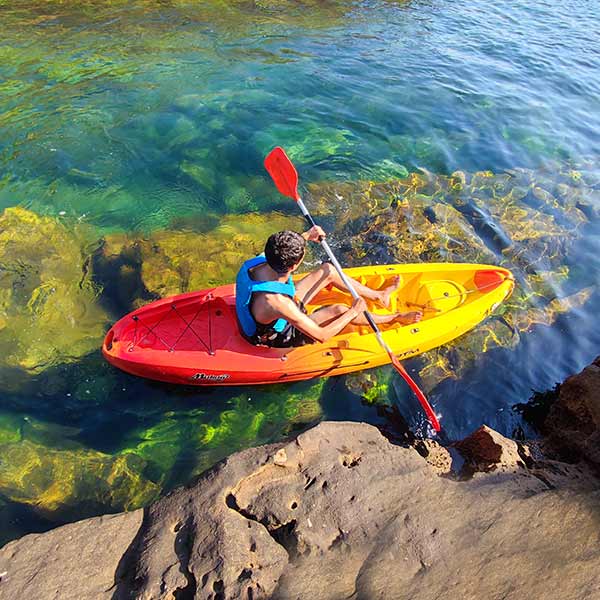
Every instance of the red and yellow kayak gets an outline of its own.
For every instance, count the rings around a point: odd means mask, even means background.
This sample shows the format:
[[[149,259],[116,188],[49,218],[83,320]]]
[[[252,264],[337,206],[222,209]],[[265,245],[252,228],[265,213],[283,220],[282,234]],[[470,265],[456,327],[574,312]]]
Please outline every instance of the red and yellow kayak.
[[[237,385],[279,383],[347,373],[386,364],[390,360],[369,327],[361,327],[347,333],[342,333],[327,341],[294,348],[277,349],[251,345],[240,333],[235,310],[235,285],[231,284],[170,297],[153,302],[121,318],[108,332],[103,343],[103,354],[111,364],[134,375],[172,383],[199,385]],[[451,341],[473,327],[491,313],[512,292],[514,280],[509,270],[484,264],[406,264],[360,267],[344,270],[348,275],[375,289],[389,286],[396,275],[401,277],[400,287],[392,294],[389,312],[423,310],[424,316],[420,323],[409,325],[381,325],[384,339],[400,359],[409,358]],[[307,307],[309,313],[322,306],[339,303],[351,304],[351,295],[334,289],[323,289]],[[388,311],[374,304],[369,304],[369,311],[382,314]]]

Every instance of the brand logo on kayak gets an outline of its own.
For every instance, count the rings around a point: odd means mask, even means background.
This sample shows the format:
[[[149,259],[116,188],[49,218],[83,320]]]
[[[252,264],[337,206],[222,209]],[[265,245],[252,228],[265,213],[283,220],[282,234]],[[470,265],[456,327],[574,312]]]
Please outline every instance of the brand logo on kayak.
[[[230,374],[215,374],[197,373],[190,377],[193,380],[217,381],[222,381],[226,380],[230,378]]]

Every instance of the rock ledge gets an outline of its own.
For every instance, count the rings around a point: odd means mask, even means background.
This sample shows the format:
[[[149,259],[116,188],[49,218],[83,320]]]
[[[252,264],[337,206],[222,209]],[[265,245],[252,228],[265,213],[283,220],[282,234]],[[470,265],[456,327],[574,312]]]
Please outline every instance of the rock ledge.
[[[598,362],[562,385],[561,396],[549,416],[553,439],[565,450],[566,438],[558,435],[558,415],[568,410],[571,437],[577,434],[577,415],[585,427],[580,443],[569,444],[569,463],[540,456],[484,426],[457,445],[470,468],[468,480],[449,475],[450,454],[430,439],[420,449],[392,445],[377,429],[364,423],[324,422],[289,442],[254,448],[232,455],[188,486],[176,490],[144,510],[85,520],[40,535],[28,535],[0,549],[0,598],[73,599],[238,599],[412,599],[462,598],[544,599],[552,596],[567,599],[600,598],[600,483],[594,474],[596,454],[577,458],[576,449],[590,451],[596,442],[600,370]]]

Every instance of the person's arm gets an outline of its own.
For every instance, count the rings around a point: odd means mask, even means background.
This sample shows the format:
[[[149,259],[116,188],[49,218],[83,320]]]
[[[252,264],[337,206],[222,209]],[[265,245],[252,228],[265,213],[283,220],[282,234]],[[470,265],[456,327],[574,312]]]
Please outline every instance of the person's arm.
[[[318,342],[324,342],[336,335],[341,331],[354,319],[366,309],[366,304],[363,298],[356,299],[348,310],[336,318],[326,326],[321,326],[314,321],[307,315],[302,312],[291,298],[273,294],[268,301],[272,309],[296,328],[304,333]]]

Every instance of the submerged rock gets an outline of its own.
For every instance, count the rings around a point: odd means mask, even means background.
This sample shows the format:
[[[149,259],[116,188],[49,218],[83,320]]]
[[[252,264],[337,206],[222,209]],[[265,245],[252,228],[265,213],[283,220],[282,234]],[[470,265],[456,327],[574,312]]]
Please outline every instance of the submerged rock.
[[[300,218],[286,216],[280,213],[257,214],[251,213],[243,215],[226,215],[219,218],[216,227],[206,232],[198,232],[187,230],[158,230],[143,238],[137,238],[123,234],[106,235],[102,246],[93,259],[93,269],[97,280],[109,290],[113,290],[125,304],[134,305],[151,299],[234,282],[236,274],[243,261],[262,252],[266,240],[271,233],[283,229],[293,229],[302,231],[304,227]]]
[[[411,262],[469,262],[501,265],[515,273],[517,284],[512,296],[498,307],[495,318],[487,320],[451,344],[427,353],[420,358],[422,366],[420,372],[426,391],[430,391],[445,378],[458,378],[484,353],[496,347],[514,347],[520,340],[520,335],[535,326],[553,324],[558,316],[587,303],[595,289],[575,282],[576,270],[569,266],[569,253],[576,241],[582,239],[584,228],[593,218],[593,211],[586,209],[597,204],[595,188],[585,181],[573,166],[562,165],[537,171],[517,169],[497,174],[487,171],[468,173],[458,171],[449,176],[436,175],[425,170],[391,181],[328,182],[309,185],[312,206],[326,218],[334,214],[337,219],[336,239],[344,240],[339,244],[343,263],[356,264]]]
[[[302,127],[283,125],[279,123],[270,126],[264,130],[257,132],[255,139],[255,143],[260,152],[264,156],[284,138],[286,142],[286,152],[292,161],[305,165],[318,162],[324,161],[336,155],[351,155],[355,142],[355,136],[348,130],[329,127],[325,127],[321,124],[303,122]]]
[[[99,347],[109,318],[96,301],[100,290],[91,280],[87,269],[86,250],[89,240],[78,234],[77,230],[69,229],[57,219],[38,215],[19,206],[5,209],[0,218],[0,350],[5,366],[21,368],[31,372],[39,372],[59,363],[72,362]]]
[[[95,514],[100,510],[126,510],[146,505],[158,496],[160,488],[142,475],[146,462],[134,455],[122,455],[112,456],[82,447],[78,443],[62,440],[62,447],[54,447],[28,436],[21,439],[12,438],[0,440],[0,451],[3,457],[0,467],[0,492],[5,499],[33,506],[37,515],[53,521],[64,521],[79,517],[83,514]]]

